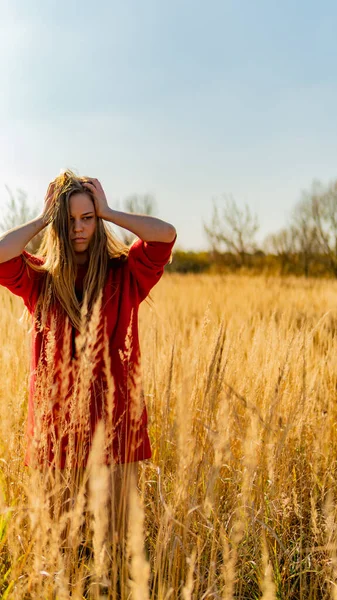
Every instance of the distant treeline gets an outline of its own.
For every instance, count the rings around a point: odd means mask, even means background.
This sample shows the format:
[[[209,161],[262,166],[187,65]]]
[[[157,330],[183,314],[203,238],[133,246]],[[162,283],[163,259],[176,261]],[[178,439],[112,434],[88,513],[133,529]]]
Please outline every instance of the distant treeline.
[[[199,252],[178,250],[173,253],[173,262],[166,267],[166,271],[174,273],[206,273],[210,274],[221,273],[231,273],[281,275],[285,276],[289,275],[311,277],[336,277],[334,270],[326,256],[320,254],[311,257],[309,265],[307,263],[307,258],[298,253],[290,254],[286,256],[281,256],[258,251],[252,254],[245,254],[244,265],[238,260],[236,255],[228,252],[222,253],[212,251],[206,252],[205,251]]]
[[[309,191],[303,191],[301,197],[290,213],[286,227],[268,235],[260,248],[255,240],[259,225],[257,214],[252,214],[247,204],[244,209],[238,207],[235,201],[230,197],[225,197],[220,209],[214,202],[213,213],[210,223],[204,224],[205,232],[212,250],[208,255],[209,266],[206,267],[207,257],[203,254],[196,256],[194,268],[212,271],[240,270],[256,272],[278,273],[282,275],[299,275],[319,277],[324,276],[337,277],[337,180],[323,186],[319,181],[314,181]],[[177,253],[175,264],[177,269],[183,269],[183,263],[192,265],[192,257],[190,253],[185,257]]]

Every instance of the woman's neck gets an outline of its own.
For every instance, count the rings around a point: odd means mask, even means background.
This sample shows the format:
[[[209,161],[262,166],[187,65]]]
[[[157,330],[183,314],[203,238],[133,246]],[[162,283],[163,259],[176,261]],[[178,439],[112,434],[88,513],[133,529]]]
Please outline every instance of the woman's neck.
[[[88,252],[82,252],[80,253],[75,253],[75,263],[78,265],[83,265],[87,263],[89,259],[89,255]]]

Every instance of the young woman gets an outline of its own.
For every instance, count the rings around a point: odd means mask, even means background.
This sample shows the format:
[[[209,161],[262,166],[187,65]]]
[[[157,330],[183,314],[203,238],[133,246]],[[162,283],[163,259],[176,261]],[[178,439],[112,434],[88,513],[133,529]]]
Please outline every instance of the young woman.
[[[173,226],[156,218],[120,212],[110,208],[101,184],[97,179],[78,176],[67,170],[49,185],[42,214],[30,222],[9,231],[0,238],[0,283],[22,299],[33,319],[31,372],[28,411],[28,441],[26,464],[39,468],[48,466],[54,469],[86,469],[89,461],[109,465],[134,464],[151,456],[147,425],[147,414],[142,395],[140,371],[140,356],[137,319],[139,306],[162,275],[165,264],[169,261],[176,234]],[[139,238],[129,248],[117,240],[106,225],[106,221],[127,229]],[[30,240],[44,229],[44,234],[38,257],[24,250]]]

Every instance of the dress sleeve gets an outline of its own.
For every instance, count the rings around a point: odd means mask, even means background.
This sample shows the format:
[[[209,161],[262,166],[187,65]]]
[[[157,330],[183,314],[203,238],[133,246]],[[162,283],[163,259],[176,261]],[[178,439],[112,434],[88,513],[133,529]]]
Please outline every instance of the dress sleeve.
[[[37,264],[41,264],[41,260],[25,251],[20,255],[0,264],[0,285],[2,285],[8,289],[14,294],[23,298],[25,304],[30,311],[32,309],[33,301],[37,287],[39,276],[39,274],[31,268],[24,258],[25,257]]]
[[[151,290],[161,277],[164,270],[164,266],[170,261],[173,246],[176,240],[176,238],[171,242],[145,242],[139,239],[136,240],[129,249],[128,262],[130,271],[136,280],[139,294],[139,300],[141,301],[145,299]]]

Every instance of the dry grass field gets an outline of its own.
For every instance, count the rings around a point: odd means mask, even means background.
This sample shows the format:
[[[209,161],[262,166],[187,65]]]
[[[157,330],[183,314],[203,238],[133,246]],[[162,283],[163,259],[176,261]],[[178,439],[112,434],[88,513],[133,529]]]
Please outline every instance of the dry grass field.
[[[153,451],[152,459],[141,465],[138,484],[139,494],[132,493],[130,504],[130,526],[123,556],[124,583],[118,585],[114,559],[112,586],[103,598],[143,600],[207,599],[337,599],[337,462],[337,282],[238,276],[165,276],[153,293],[153,305],[143,304],[140,321],[143,377]],[[0,394],[1,408],[0,433],[0,597],[18,600],[84,598],[86,579],[92,582],[105,565],[98,552],[83,557],[78,551],[75,522],[79,519],[82,489],[69,513],[62,516],[74,526],[73,546],[62,550],[60,524],[49,516],[45,487],[23,465],[24,439],[30,345],[25,322],[21,320],[22,302],[3,289],[0,293]],[[92,547],[100,548],[100,530],[99,481],[105,474],[98,470],[96,494],[92,501]],[[99,591],[92,585],[88,593],[98,599]],[[56,492],[62,494],[62,481]]]

